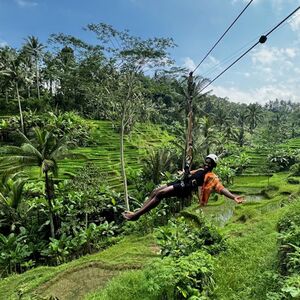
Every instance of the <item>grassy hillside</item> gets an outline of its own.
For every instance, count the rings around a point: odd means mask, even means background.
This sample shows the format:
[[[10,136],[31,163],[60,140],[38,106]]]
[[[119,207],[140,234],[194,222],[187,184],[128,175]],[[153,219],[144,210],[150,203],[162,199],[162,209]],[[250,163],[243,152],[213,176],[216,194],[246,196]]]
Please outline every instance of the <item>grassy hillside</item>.
[[[75,175],[79,168],[88,162],[95,164],[101,171],[107,183],[113,188],[119,192],[122,188],[122,182],[120,172],[120,142],[119,135],[113,127],[112,122],[106,121],[90,121],[90,125],[92,126],[92,136],[95,141],[97,141],[98,146],[84,147],[73,149],[72,153],[83,155],[83,158],[65,159],[59,162],[59,179],[68,178]],[[134,170],[141,169],[142,165],[142,160],[146,155],[148,149],[165,146],[173,139],[166,131],[157,126],[149,124],[137,124],[131,133],[126,136],[125,145],[125,158],[127,170],[131,169]],[[31,170],[31,176],[37,179],[40,175],[39,170],[36,168]]]
[[[222,224],[221,230],[227,238],[228,250],[216,258],[215,264],[216,288],[216,295],[221,299],[264,299],[268,285],[268,281],[263,279],[263,275],[275,271],[276,265],[277,241],[276,226],[278,219],[288,207],[290,202],[299,192],[299,186],[286,183],[287,174],[275,174],[269,181],[267,177],[237,177],[233,188],[245,194],[247,202],[242,205],[235,205],[232,201],[222,198],[215,202],[211,201],[208,206],[204,208],[204,214],[214,222],[227,210],[231,208],[232,212]],[[40,267],[19,275],[13,275],[4,280],[0,281],[1,299],[19,299],[18,295],[23,294],[22,299],[42,299],[42,297],[53,295],[61,299],[107,299],[102,294],[103,288],[110,288],[109,282],[114,282],[113,288],[122,290],[123,288],[130,289],[130,286],[122,287],[123,283],[118,281],[119,275],[130,270],[130,275],[135,270],[139,269],[156,257],[159,250],[152,235],[144,237],[128,236],[117,244],[104,251],[93,255],[89,255],[57,267]],[[188,215],[201,213],[199,206],[195,204],[187,209]],[[116,289],[116,298],[109,300],[121,299]],[[255,194],[262,197],[255,198]]]

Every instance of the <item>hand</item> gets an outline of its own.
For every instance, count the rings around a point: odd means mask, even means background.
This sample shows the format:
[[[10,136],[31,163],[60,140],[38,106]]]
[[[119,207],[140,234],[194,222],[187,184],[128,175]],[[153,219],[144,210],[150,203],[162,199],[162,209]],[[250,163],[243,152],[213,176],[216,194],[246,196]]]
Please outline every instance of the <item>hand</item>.
[[[178,175],[182,176],[184,174],[184,170],[181,170],[177,171]]]
[[[235,196],[234,199],[235,202],[239,204],[245,202],[245,200],[243,196]]]

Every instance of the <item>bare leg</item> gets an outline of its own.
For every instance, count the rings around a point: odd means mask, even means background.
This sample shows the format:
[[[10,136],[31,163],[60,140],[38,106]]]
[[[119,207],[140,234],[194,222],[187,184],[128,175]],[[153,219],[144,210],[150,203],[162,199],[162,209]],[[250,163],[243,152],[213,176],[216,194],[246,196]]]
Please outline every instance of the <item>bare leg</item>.
[[[146,213],[157,206],[163,198],[167,197],[174,189],[174,187],[172,186],[164,186],[162,187],[157,189],[152,192],[150,197],[149,198],[143,205],[140,209],[134,212],[127,212],[123,213],[124,218],[132,221],[136,220],[142,215]]]
[[[157,193],[162,190],[166,188],[167,186],[168,185],[165,185],[161,186],[153,190],[146,201],[145,201],[140,209],[148,204]]]

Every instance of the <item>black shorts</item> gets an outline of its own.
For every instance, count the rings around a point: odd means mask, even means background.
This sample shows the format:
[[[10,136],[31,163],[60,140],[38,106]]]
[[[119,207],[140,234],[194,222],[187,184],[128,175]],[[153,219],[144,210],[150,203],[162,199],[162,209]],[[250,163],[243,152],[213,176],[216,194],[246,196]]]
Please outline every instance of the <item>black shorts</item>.
[[[169,186],[173,186],[173,188],[174,188],[172,192],[168,193],[168,197],[178,197],[182,198],[190,196],[193,191],[193,188],[189,185],[188,184],[183,182],[184,181],[175,181],[177,182],[173,182],[166,184]]]

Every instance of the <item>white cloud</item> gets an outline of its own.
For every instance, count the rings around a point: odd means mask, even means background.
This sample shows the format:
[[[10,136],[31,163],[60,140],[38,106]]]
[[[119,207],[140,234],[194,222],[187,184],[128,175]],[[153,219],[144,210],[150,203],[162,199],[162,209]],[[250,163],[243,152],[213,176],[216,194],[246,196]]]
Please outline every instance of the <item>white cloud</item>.
[[[190,57],[187,57],[183,58],[183,67],[187,68],[188,70],[193,71],[196,67],[196,65],[194,61]]]
[[[38,3],[30,0],[15,0],[16,3],[21,7],[33,7],[38,5]]]
[[[261,64],[266,65],[271,64],[277,60],[277,51],[276,51],[272,49],[262,48],[263,49],[256,50],[256,51],[252,53],[252,60],[254,64],[260,63]]]
[[[286,85],[283,84],[279,85],[268,85],[249,91],[245,91],[235,87],[229,87],[229,88],[221,86],[212,86],[212,93],[218,96],[223,98],[227,97],[231,101],[235,102],[248,103],[252,103],[257,102],[263,104],[271,100],[279,99],[290,100],[294,102],[300,102],[300,90],[297,84],[293,85]]]
[[[250,4],[256,5],[268,2],[272,5],[273,10],[278,13],[281,12],[285,5],[290,4],[294,4],[295,0],[255,0]],[[241,2],[245,4],[249,3],[249,0],[231,0],[231,4],[234,5]]]
[[[266,66],[271,66],[275,64],[273,63],[282,63],[288,66],[292,65],[291,64],[290,59],[294,59],[298,54],[298,49],[294,48],[278,48],[274,47],[262,46],[264,47],[257,50],[254,50],[252,54],[251,53],[252,58],[252,62],[255,64],[260,64]]]
[[[298,31],[300,28],[300,11],[298,11],[292,18],[292,19],[287,22],[289,23],[292,30],[294,31]]]
[[[221,69],[220,61],[218,60],[213,56],[209,55],[200,66],[199,66],[195,72],[195,75],[199,75],[202,77],[210,77],[215,73],[220,71]],[[186,57],[182,59],[183,62],[182,67],[184,67],[191,71],[195,70],[196,66],[197,67],[201,60],[199,58],[199,61],[195,62],[192,58],[188,57]]]
[[[295,48],[286,48],[285,51],[288,57],[293,58],[297,55],[298,50]]]

